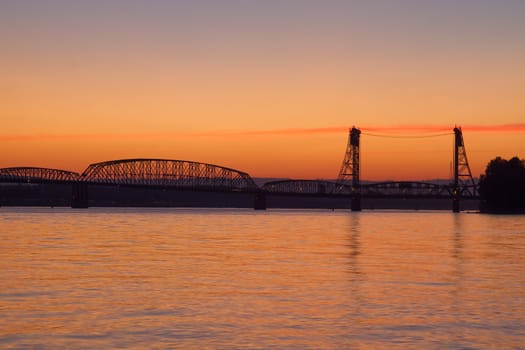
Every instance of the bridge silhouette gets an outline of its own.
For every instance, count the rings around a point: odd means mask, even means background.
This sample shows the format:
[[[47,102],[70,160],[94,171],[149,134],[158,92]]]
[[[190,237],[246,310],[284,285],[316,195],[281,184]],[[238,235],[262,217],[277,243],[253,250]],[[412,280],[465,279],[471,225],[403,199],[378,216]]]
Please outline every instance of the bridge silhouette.
[[[87,208],[90,204],[90,193],[95,188],[106,187],[131,189],[130,188],[185,191],[191,193],[205,193],[226,196],[242,196],[244,202],[251,201],[255,209],[267,209],[267,199],[273,196],[326,199],[336,199],[350,202],[350,208],[354,211],[361,211],[361,199],[371,198],[410,199],[451,199],[453,212],[460,212],[460,201],[464,199],[478,199],[477,185],[472,176],[468,162],[461,129],[454,127],[454,179],[447,185],[424,182],[410,181],[395,181],[371,183],[360,183],[360,144],[361,130],[354,127],[350,129],[345,155],[336,181],[316,180],[284,180],[268,182],[259,187],[246,172],[217,165],[181,160],[153,159],[132,159],[114,160],[92,164],[81,174],[65,170],[33,167],[13,167],[0,169],[0,183],[44,185],[60,185],[71,186],[71,206],[75,208]],[[0,191],[0,205],[5,201]]]

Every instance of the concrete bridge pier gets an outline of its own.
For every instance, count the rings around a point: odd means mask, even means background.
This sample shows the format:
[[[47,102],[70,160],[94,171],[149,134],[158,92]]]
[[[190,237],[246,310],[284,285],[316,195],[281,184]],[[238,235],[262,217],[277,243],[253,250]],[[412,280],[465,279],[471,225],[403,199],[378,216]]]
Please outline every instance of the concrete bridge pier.
[[[265,210],[267,209],[266,198],[266,194],[262,192],[258,192],[255,194],[254,201],[254,210]]]
[[[361,197],[359,194],[355,194],[351,199],[351,211],[360,211],[362,210],[361,205]]]
[[[455,199],[453,199],[453,212],[455,213],[459,213],[460,211],[459,200]]]
[[[452,197],[452,211],[455,213],[459,213],[460,211],[460,201],[459,197],[456,192],[456,189]]]
[[[71,207],[74,208],[88,208],[88,187],[87,183],[83,182],[74,182],[72,188],[72,198]]]

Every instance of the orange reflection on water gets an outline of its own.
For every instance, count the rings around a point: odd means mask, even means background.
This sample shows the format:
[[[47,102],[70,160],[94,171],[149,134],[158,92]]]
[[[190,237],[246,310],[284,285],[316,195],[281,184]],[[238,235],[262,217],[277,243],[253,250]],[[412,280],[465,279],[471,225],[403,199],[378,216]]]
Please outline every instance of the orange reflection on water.
[[[342,348],[486,348],[496,344],[502,348],[519,347],[522,339],[524,292],[523,218],[430,212],[426,213],[298,211],[200,210],[168,209],[30,209],[0,208],[0,227],[3,287],[1,292],[0,345],[4,347],[129,348]]]

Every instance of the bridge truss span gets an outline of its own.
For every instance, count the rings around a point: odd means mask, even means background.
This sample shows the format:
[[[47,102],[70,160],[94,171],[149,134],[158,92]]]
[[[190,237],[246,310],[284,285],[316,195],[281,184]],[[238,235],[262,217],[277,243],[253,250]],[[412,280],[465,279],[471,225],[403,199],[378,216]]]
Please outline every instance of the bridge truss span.
[[[123,159],[91,164],[84,172],[81,177],[81,181],[93,184],[173,187],[180,188],[231,191],[257,191],[257,186],[251,177],[246,173],[233,169],[215,165],[190,161],[158,159]]]
[[[0,168],[0,182],[34,183],[45,183],[76,182],[80,176],[78,173],[65,170],[36,167],[9,167],[9,168]]]
[[[400,181],[389,181],[391,182],[386,182],[367,184],[361,185],[361,194],[363,197],[374,198],[374,197],[381,198],[410,198],[414,197],[421,198],[450,198],[451,194],[451,187],[448,185],[442,185],[424,182]]]
[[[270,193],[284,193],[291,194],[289,193],[300,194],[335,194],[333,193],[343,194],[351,192],[351,187],[346,185],[342,185],[336,182],[321,180],[280,180],[276,181],[268,182],[262,186],[263,191]]]

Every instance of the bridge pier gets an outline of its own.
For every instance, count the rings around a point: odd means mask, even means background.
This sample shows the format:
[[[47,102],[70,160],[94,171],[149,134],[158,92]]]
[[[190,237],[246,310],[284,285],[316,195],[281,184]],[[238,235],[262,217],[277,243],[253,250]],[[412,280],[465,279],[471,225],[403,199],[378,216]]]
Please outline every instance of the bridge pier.
[[[74,208],[88,208],[88,187],[87,183],[83,182],[74,182],[72,188],[72,198],[71,207]]]
[[[352,196],[351,201],[351,211],[360,211],[362,210],[361,203],[361,197],[359,194],[355,194],[357,195]]]
[[[452,211],[455,213],[459,213],[460,211],[460,209],[459,200],[455,198],[453,200],[453,207]]]
[[[255,194],[254,201],[254,210],[265,210],[267,209],[266,198],[266,194],[261,192],[259,192]]]
[[[354,211],[361,211],[361,197],[354,197],[356,198],[352,198],[351,210]]]
[[[455,189],[452,196],[452,211],[455,213],[459,213],[460,211],[460,199],[458,194],[457,193],[457,189]]]

